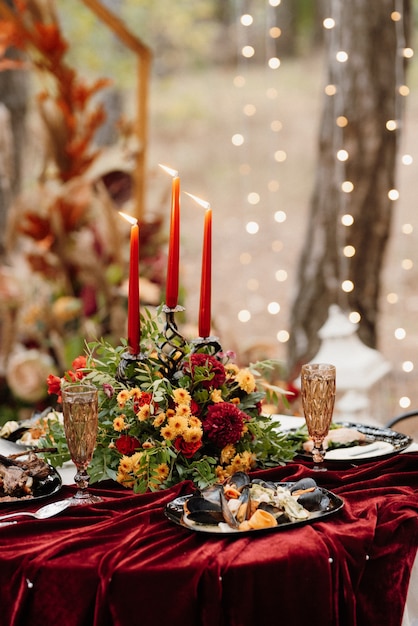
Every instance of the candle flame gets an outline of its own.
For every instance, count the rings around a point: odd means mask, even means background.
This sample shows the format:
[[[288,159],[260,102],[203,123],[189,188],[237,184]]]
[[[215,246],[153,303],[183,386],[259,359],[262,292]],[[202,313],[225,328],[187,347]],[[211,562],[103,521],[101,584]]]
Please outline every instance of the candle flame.
[[[118,213],[131,224],[133,225],[137,224],[138,220],[134,217],[127,214],[123,212],[119,211]]]
[[[159,168],[160,166],[162,169],[173,177],[177,177],[178,175],[178,171],[168,167],[161,164],[159,164]]]
[[[193,199],[201,206],[206,209],[209,209],[210,207],[210,203],[206,201],[201,199],[194,195],[187,192],[184,192]]]

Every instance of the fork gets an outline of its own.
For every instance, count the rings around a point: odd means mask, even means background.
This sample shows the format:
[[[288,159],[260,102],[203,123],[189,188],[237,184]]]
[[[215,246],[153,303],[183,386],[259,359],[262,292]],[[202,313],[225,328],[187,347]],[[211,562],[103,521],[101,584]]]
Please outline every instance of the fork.
[[[46,505],[34,512],[25,511],[21,511],[0,516],[0,523],[1,521],[23,516],[32,517],[36,519],[46,519],[50,517],[54,516],[58,514],[65,509],[71,506],[71,500],[69,499],[53,502]]]

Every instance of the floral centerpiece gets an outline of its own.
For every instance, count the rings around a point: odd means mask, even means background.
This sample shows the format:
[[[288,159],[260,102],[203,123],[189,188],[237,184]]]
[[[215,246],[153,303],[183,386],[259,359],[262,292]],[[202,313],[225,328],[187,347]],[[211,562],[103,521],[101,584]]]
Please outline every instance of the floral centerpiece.
[[[258,467],[267,467],[281,464],[292,459],[295,451],[295,445],[277,430],[277,423],[262,413],[263,401],[286,393],[267,382],[267,374],[278,362],[265,361],[240,369],[233,361],[234,354],[215,350],[207,343],[183,342],[181,349],[174,351],[175,370],[166,376],[165,355],[161,351],[164,340],[158,325],[159,313],[155,319],[147,312],[141,323],[141,350],[147,356],[129,364],[122,377],[119,370],[127,348],[124,344],[115,348],[103,341],[87,344],[87,354],[75,360],[72,370],[67,371],[62,379],[51,374],[48,378],[48,393],[59,395],[63,381],[87,380],[99,388],[99,424],[96,449],[89,470],[92,483],[109,478],[137,492],[166,488],[185,479],[190,479],[201,488],[224,479],[238,470],[249,471]],[[44,440],[45,445],[57,445],[62,452],[63,442],[55,420]]]

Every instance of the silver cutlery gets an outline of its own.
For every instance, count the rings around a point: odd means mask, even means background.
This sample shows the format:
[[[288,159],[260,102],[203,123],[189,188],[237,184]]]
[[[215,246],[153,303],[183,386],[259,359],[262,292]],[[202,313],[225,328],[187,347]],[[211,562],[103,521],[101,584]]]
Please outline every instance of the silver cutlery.
[[[70,499],[53,502],[46,505],[34,512],[25,511],[21,511],[0,516],[0,523],[4,520],[25,516],[30,517],[41,520],[49,518],[58,514],[71,505]]]

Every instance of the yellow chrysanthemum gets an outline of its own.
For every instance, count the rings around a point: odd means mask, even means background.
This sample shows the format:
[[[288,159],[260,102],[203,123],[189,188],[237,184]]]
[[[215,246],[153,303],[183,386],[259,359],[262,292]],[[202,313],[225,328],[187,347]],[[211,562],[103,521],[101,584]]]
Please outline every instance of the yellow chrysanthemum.
[[[234,376],[239,372],[239,368],[236,364],[232,363],[229,363],[225,365],[225,370],[228,376]]]
[[[175,437],[175,431],[169,426],[167,425],[162,428],[161,427],[160,433],[163,438],[167,440],[173,440]]]
[[[149,449],[151,449],[155,447],[153,443],[150,441],[146,441],[142,444],[142,448],[146,450]]]
[[[223,402],[222,394],[221,390],[217,389],[214,389],[211,394],[211,398],[212,402],[217,403]]]
[[[203,436],[203,432],[202,428],[198,427],[190,427],[183,431],[182,435],[184,440],[188,443],[192,443],[196,442],[201,441],[201,440]]]
[[[257,459],[255,453],[249,451],[245,451],[241,453],[242,460],[244,464],[248,471],[256,466]]]
[[[117,398],[118,406],[122,409],[125,405],[130,396],[130,394],[129,390],[124,389],[118,393]]]
[[[166,414],[163,412],[161,412],[155,417],[153,421],[153,425],[155,428],[159,428],[164,422],[166,418]]]
[[[173,431],[175,436],[180,435],[185,431],[188,425],[188,421],[186,417],[176,415],[169,418],[168,421],[168,427]]]
[[[255,378],[251,372],[247,369],[241,369],[236,375],[235,379],[241,389],[247,393],[251,393],[255,390],[256,386]]]
[[[191,415],[188,419],[188,423],[190,427],[201,427],[202,424],[200,419],[198,417]]]
[[[123,473],[127,473],[131,472],[133,468],[132,457],[126,456],[124,454],[120,460],[118,468],[118,471]]]
[[[142,395],[142,391],[138,388],[136,387],[131,389],[130,389],[129,393],[130,397],[134,399],[134,400],[138,400],[140,399]]]
[[[172,417],[175,415],[175,411],[172,409],[167,409],[166,413],[167,417],[167,418]]]
[[[176,404],[185,404],[190,405],[191,401],[191,396],[189,392],[185,389],[181,388],[178,388],[173,390],[173,397]]]
[[[127,428],[127,423],[126,425],[125,418],[126,417],[123,413],[122,415],[115,417],[113,421],[113,427],[115,431],[120,432]]]
[[[236,397],[235,397],[231,399],[230,398],[230,403],[235,404],[239,404],[240,402],[240,398]]]
[[[130,457],[132,466],[132,471],[133,471],[137,472],[139,468],[141,461],[143,457],[144,456],[142,452],[137,452]]]
[[[221,452],[220,459],[221,464],[225,465],[229,463],[235,454],[236,450],[233,444],[228,444],[223,448]]]
[[[122,472],[118,472],[116,476],[116,481],[124,486],[124,487],[129,488],[133,488],[135,483],[135,481],[132,476],[129,475]]]
[[[160,463],[155,470],[154,470],[157,476],[160,480],[160,481],[164,480],[168,477],[169,473],[169,468],[167,464],[165,463]]]
[[[178,416],[189,417],[191,414],[190,406],[186,404],[179,404],[176,408],[176,416]]]
[[[149,418],[150,414],[150,405],[148,404],[143,404],[145,405],[141,406],[137,413],[136,413],[138,421],[145,421]]]
[[[215,472],[218,482],[223,482],[226,480],[229,475],[225,469],[220,466],[217,466]]]

